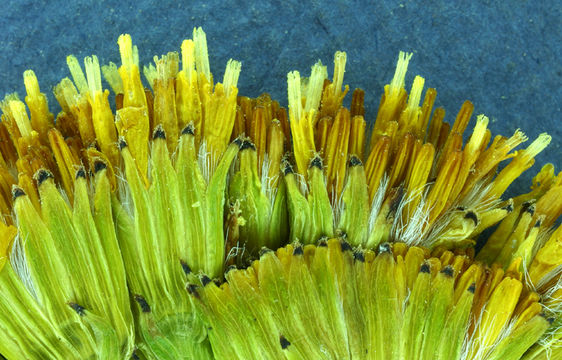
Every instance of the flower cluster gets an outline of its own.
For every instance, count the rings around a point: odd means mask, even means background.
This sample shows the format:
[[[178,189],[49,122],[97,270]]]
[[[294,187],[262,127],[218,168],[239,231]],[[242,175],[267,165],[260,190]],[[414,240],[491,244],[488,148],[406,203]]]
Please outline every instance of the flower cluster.
[[[344,85],[346,53],[335,53],[332,79],[323,63],[314,64],[307,79],[294,70],[287,77],[288,111],[266,93],[255,99],[237,94],[241,63],[229,60],[222,83],[215,82],[209,66],[205,33],[199,28],[181,46],[181,54],[170,52],[141,69],[150,88],[143,87],[137,49],[128,35],[118,37],[121,65],[100,65],[95,56],[85,58],[83,68],[74,56],[66,58],[72,79],[64,78],[53,90],[62,111],[54,117],[32,71],[24,72],[25,100],[9,93],[0,104],[0,330],[4,335],[0,353],[9,359],[378,359],[545,359],[562,355],[562,228],[555,224],[562,212],[562,177],[547,163],[535,177],[530,192],[510,199],[501,198],[511,183],[534,164],[534,158],[552,139],[543,133],[524,149],[514,150],[528,138],[519,130],[509,137],[491,135],[486,115],[478,115],[472,131],[468,130],[474,106],[465,101],[451,125],[445,121],[445,109],[434,107],[436,90],[424,88],[424,79],[416,75],[408,95],[404,83],[411,54],[399,53],[395,74],[384,90],[376,116],[365,115],[363,90],[353,90],[349,109],[342,104],[350,88]],[[483,247],[475,252],[477,236],[494,226]],[[102,84],[102,75],[113,91],[115,108]]]

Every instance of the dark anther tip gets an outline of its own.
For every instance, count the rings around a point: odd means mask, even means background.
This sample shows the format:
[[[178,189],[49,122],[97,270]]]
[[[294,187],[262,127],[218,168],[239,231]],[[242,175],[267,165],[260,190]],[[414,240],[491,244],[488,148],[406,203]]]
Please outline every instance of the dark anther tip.
[[[294,173],[293,167],[287,162],[284,167],[283,172],[285,176],[289,175]]]
[[[149,305],[143,296],[136,294],[138,295],[134,295],[134,299],[139,305],[143,313],[147,313],[151,312],[151,309]]]
[[[311,161],[309,167],[309,168],[313,168],[315,167],[322,170],[323,168],[323,163],[321,157],[318,155],[316,155]]]
[[[465,214],[464,218],[467,219],[469,219],[473,221],[475,226],[477,226],[479,222],[478,218],[475,212],[471,211],[469,211]]]
[[[212,282],[212,281],[208,276],[203,274],[202,276],[201,274],[200,280],[202,285],[205,286]]]
[[[259,252],[259,256],[260,258],[266,254],[274,251],[272,251],[272,250],[266,247],[262,247]]]
[[[14,200],[21,196],[22,196],[26,195],[23,189],[19,187],[15,186],[13,186],[12,189],[12,199]]]
[[[188,124],[182,131],[181,135],[195,135],[194,132],[194,128],[193,124]]]
[[[379,245],[379,254],[386,253],[392,253],[392,249],[390,244],[388,243],[384,243]]]
[[[286,349],[292,344],[282,335],[280,335],[280,344],[282,349]]]
[[[122,150],[128,146],[127,143],[124,138],[121,137],[119,140],[118,147],[119,145],[119,150]]]
[[[41,169],[36,172],[35,177],[38,186],[39,186],[45,181],[48,179],[53,177],[52,173],[45,169]]]
[[[352,251],[352,246],[346,241],[342,241],[341,244],[341,248],[342,252],[348,251]]]
[[[191,274],[192,271],[188,264],[185,261],[181,260],[180,261],[180,262],[183,272],[187,275]]]
[[[298,245],[296,246],[295,246],[293,251],[293,255],[303,255],[303,249],[302,245]]]
[[[354,259],[355,260],[360,262],[364,262],[365,260],[365,259],[364,255],[362,251],[361,251],[358,250],[353,253]]]
[[[249,140],[244,140],[240,146],[239,145],[241,151],[248,149],[253,150],[255,151],[256,149],[255,145]]]
[[[154,129],[153,134],[153,140],[160,139],[166,140],[166,135],[164,130],[161,124],[160,124]]]
[[[194,284],[188,284],[186,288],[188,293],[193,296],[197,298],[200,296],[197,290],[198,288],[198,286]]]
[[[86,176],[86,173],[84,168],[82,167],[80,167],[77,171],[75,177],[75,179],[84,178],[85,180]]]
[[[514,204],[509,203],[511,204],[509,204],[506,206],[501,209],[508,211],[506,212],[510,213],[514,210],[513,205]]]
[[[442,271],[440,272],[449,277],[453,277],[454,273],[454,270],[452,266],[448,265],[441,270]]]
[[[98,172],[103,170],[107,168],[107,164],[103,161],[99,159],[97,159],[94,163],[94,173],[98,173]]]
[[[473,283],[468,287],[468,291],[473,294],[475,293],[476,287],[475,283]]]
[[[85,308],[80,305],[76,303],[71,302],[67,304],[81,317],[85,315]]]
[[[361,166],[362,164],[361,160],[356,156],[354,155],[352,155],[349,160],[349,167]]]
[[[238,137],[232,142],[235,144],[240,148],[242,147],[244,140],[243,141],[242,137]]]
[[[230,265],[230,267],[229,265],[225,271],[225,275],[229,273],[230,271],[237,270],[237,269],[236,265]]]
[[[430,273],[430,268],[429,264],[425,263],[421,265],[420,270],[421,273]]]

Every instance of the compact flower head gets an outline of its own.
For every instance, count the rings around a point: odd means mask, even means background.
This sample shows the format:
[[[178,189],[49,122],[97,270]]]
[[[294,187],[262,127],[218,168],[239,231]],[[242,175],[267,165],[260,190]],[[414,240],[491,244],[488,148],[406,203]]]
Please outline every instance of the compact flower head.
[[[560,356],[562,229],[555,224],[562,212],[561,175],[555,175],[552,165],[545,165],[534,180],[530,193],[510,199],[501,199],[508,186],[534,163],[534,157],[550,143],[550,137],[543,133],[525,149],[513,150],[528,139],[519,129],[511,137],[491,136],[486,116],[479,115],[467,142],[463,142],[474,107],[465,101],[451,126],[444,120],[445,110],[433,107],[437,91],[424,88],[424,79],[417,75],[408,94],[404,82],[411,54],[400,53],[394,77],[384,90],[376,117],[365,114],[363,90],[353,90],[350,109],[342,105],[349,88],[343,85],[347,54],[336,51],[331,81],[327,67],[317,62],[306,79],[296,71],[288,73],[288,111],[266,94],[254,99],[238,94],[239,61],[228,61],[222,83],[216,83],[210,70],[205,33],[199,28],[181,46],[181,54],[170,52],[142,69],[149,88],[143,87],[137,49],[127,34],[118,39],[122,65],[100,66],[95,56],[84,59],[84,69],[73,55],[66,59],[73,79],[65,78],[53,90],[62,110],[55,118],[32,70],[24,73],[25,101],[10,93],[0,104],[3,115],[0,126],[0,329],[5,335],[0,351],[7,359],[129,359],[253,359],[537,359]],[[476,255],[474,248],[478,235],[495,224],[499,224]],[[115,112],[110,106],[109,91],[102,88],[102,75],[115,93]]]

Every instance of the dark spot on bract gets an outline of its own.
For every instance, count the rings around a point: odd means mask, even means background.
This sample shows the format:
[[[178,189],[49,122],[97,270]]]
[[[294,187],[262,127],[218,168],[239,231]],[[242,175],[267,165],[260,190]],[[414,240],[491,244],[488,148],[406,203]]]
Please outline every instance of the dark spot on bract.
[[[532,216],[534,215],[535,211],[535,207],[532,205],[535,205],[531,202],[527,201],[522,204],[522,212],[527,212]]]
[[[477,226],[479,221],[477,216],[475,212],[471,211],[469,211],[465,214],[464,218],[467,219],[469,219],[473,221],[474,225]]]
[[[200,296],[197,290],[198,286],[194,284],[188,284],[186,288],[189,294],[197,298],[201,297]]]
[[[279,337],[281,347],[282,349],[286,349],[292,344],[282,335],[280,335],[280,339]]]
[[[84,316],[85,314],[85,308],[80,305],[76,303],[71,302],[67,304],[80,316]]]
[[[341,249],[343,252],[348,251],[352,251],[352,246],[346,241],[342,241],[341,244]]]
[[[468,287],[468,291],[473,294],[475,293],[476,287],[475,283],[473,283]]]
[[[542,220],[540,219],[538,219],[534,226],[534,227],[538,227],[537,228],[541,226],[542,222]]]
[[[543,312],[542,311],[539,315],[543,317],[550,325],[552,325],[555,319],[554,317],[547,317],[547,314]]]
[[[166,135],[162,125],[158,125],[155,129],[153,133],[153,140],[160,139],[166,140]]]
[[[119,145],[118,143],[119,149],[120,150],[122,150],[128,146],[126,140],[125,142],[124,138],[120,138],[119,141]]]
[[[297,245],[294,249],[293,251],[293,255],[303,255],[303,247],[301,245]]]
[[[454,270],[452,266],[448,265],[442,269],[441,272],[442,273],[447,276],[449,277],[453,277],[454,273]]]
[[[256,150],[256,148],[254,144],[250,141],[248,140],[244,140],[241,145],[240,147],[240,151],[242,151],[248,149],[252,150]]]
[[[183,272],[187,275],[189,275],[192,271],[188,264],[182,260],[180,260],[180,263],[182,267]]]
[[[430,273],[430,268],[429,264],[425,263],[421,265],[420,270],[421,273]]]
[[[44,169],[39,169],[41,170],[38,170],[35,176],[37,183],[38,187],[39,186],[45,181],[48,179],[53,177],[53,175],[48,171]]]
[[[243,143],[243,141],[241,137],[236,138],[233,142],[235,144],[236,144],[240,149]]]
[[[200,280],[203,286],[205,286],[212,282],[212,281],[208,276],[203,274],[203,276],[202,274]]]
[[[349,167],[361,166],[362,164],[361,160],[358,157],[354,155],[353,154],[350,158],[349,163]]]
[[[132,354],[131,359],[134,360],[140,360],[140,359],[136,353],[136,349],[135,349]]]
[[[327,237],[323,236],[318,240],[318,247],[327,247]]]
[[[356,251],[353,253],[354,259],[355,260],[360,262],[364,262],[365,260],[364,255],[362,251]]]
[[[309,168],[313,168],[315,167],[319,169],[322,169],[323,167],[322,159],[318,155],[314,157],[310,163]]]
[[[86,178],[86,174],[84,168],[82,167],[80,167],[76,173],[75,178],[77,179],[82,178]]]
[[[94,162],[94,173],[98,173],[98,172],[107,168],[107,166],[105,162],[99,159]]]
[[[23,189],[19,188],[21,187],[14,186],[12,189],[12,196],[13,200],[17,199],[18,197],[26,195]]]
[[[149,305],[143,296],[136,294],[138,295],[134,295],[134,298],[135,300],[139,305],[143,313],[147,313],[151,312],[151,309]]]
[[[182,131],[182,135],[194,135],[194,126],[192,124],[188,124]]]
[[[285,176],[289,175],[294,173],[293,167],[287,162],[284,167],[283,172]]]

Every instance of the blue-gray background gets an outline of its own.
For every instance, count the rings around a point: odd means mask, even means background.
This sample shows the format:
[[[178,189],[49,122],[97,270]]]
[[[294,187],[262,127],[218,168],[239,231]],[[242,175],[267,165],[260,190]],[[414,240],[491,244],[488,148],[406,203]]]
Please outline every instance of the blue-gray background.
[[[559,0],[533,1],[514,0],[506,1],[327,1],[231,2],[227,1],[181,2],[168,0],[152,1],[88,1],[4,0],[0,20],[0,96],[13,91],[25,95],[21,74],[28,68],[35,70],[43,91],[49,93],[51,109],[59,111],[50,90],[62,77],[69,76],[65,60],[65,55],[74,54],[80,59],[95,53],[103,63],[120,61],[116,40],[120,33],[130,33],[139,49],[141,63],[146,64],[156,55],[179,49],[182,39],[190,37],[193,26],[202,26],[207,33],[211,68],[217,79],[221,79],[226,61],[231,57],[243,62],[239,84],[240,94],[256,96],[266,90],[286,105],[286,72],[296,69],[307,74],[311,65],[318,59],[331,66],[334,52],[341,49],[349,53],[345,84],[366,89],[367,118],[373,120],[384,84],[390,81],[399,49],[414,53],[407,79],[408,89],[415,74],[425,77],[426,85],[438,89],[437,105],[447,108],[447,119],[451,122],[464,100],[469,99],[475,104],[476,112],[489,115],[493,133],[512,134],[515,129],[522,128],[532,139],[545,130],[553,136],[552,144],[537,161],[539,165],[549,161],[561,168],[561,84],[562,12]],[[532,174],[541,168],[537,165],[510,192],[520,192],[527,188]]]

